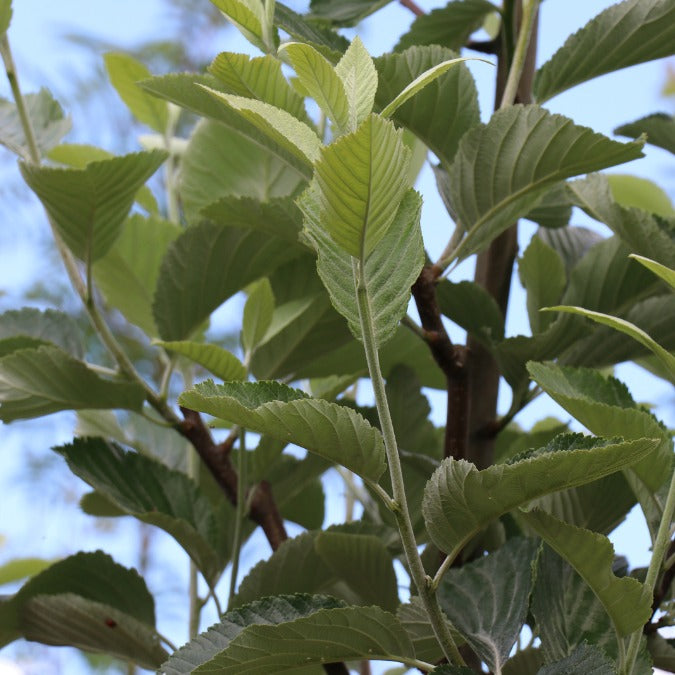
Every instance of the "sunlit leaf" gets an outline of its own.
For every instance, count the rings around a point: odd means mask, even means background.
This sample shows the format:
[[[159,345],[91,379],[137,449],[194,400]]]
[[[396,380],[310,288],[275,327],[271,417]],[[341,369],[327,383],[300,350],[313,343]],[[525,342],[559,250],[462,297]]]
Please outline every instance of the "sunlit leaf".
[[[348,103],[349,115],[348,131],[354,131],[372,111],[378,86],[378,75],[373,61],[359,37],[356,36],[334,70],[342,82]]]
[[[263,37],[263,32],[264,12],[261,0],[211,0],[212,3],[222,11],[225,15],[241,32],[253,45],[266,52],[266,46]]]
[[[645,257],[635,254],[631,254],[631,257],[660,277],[674,289],[675,289],[675,271]]]
[[[654,182],[641,177],[630,175],[613,173],[605,176],[609,185],[612,196],[619,205],[625,208],[635,207],[662,217],[666,218],[675,216],[675,210],[669,197],[665,191]]]
[[[181,355],[202,366],[221,380],[246,380],[246,369],[239,359],[229,351],[217,345],[186,341],[155,341],[156,344],[170,351]]]
[[[0,565],[0,585],[6,584],[21,580],[35,575],[51,565],[52,561],[39,558],[14,558]]]

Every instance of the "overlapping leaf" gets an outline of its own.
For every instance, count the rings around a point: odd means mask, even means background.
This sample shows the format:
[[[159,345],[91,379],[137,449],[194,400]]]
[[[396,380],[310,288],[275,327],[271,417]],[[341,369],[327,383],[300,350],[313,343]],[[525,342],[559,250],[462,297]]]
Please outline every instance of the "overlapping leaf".
[[[140,411],[145,397],[143,388],[136,383],[111,381],[101,378],[81,362],[57,347],[41,346],[37,348],[21,349],[0,359],[0,420],[8,422],[18,419],[34,418],[65,410],[117,408]]]
[[[547,665],[543,667],[538,671],[537,675],[567,675],[570,673],[584,673],[584,675],[616,675],[616,670],[615,666],[600,649],[589,645],[580,645],[572,654],[558,662]]]
[[[81,332],[75,321],[71,316],[56,310],[48,309],[44,311],[28,307],[17,310],[9,310],[0,315],[0,345],[5,344],[8,340],[20,337],[30,338],[42,344],[49,343],[56,345],[75,358],[82,358],[84,349]],[[10,353],[0,347],[0,353]]]
[[[575,125],[569,118],[552,114],[537,106],[516,105],[497,111],[487,124],[472,130],[463,137],[449,172],[450,194],[459,225],[467,232],[455,253],[460,260],[480,250],[518,218],[527,214],[552,185],[566,178],[616,165],[642,156],[642,142],[618,143],[585,127]]]
[[[269,280],[265,278],[255,283],[250,290],[244,309],[242,322],[241,341],[245,351],[250,352],[259,344],[270,326],[274,310],[274,295]],[[238,379],[236,378],[221,378],[225,379]]]
[[[565,44],[537,71],[534,83],[534,94],[537,101],[542,102],[569,88],[603,74],[637,64],[671,55],[675,36],[675,8],[669,0],[625,0],[606,9],[566,40]]]
[[[423,506],[425,521],[431,539],[442,551],[458,550],[474,535],[499,516],[546,494],[591,482],[637,462],[649,454],[658,445],[658,441],[647,438],[631,441],[615,441],[589,438],[578,435],[561,435],[543,449],[513,463],[494,465],[480,471],[472,464],[463,460],[446,459],[430,479],[425,490]]]
[[[664,113],[655,113],[621,126],[615,129],[613,133],[633,138],[638,138],[643,134],[647,134],[647,142],[651,144],[665,149],[674,154],[675,154],[675,120],[672,115]]]
[[[239,359],[233,354],[218,345],[187,341],[156,341],[156,344],[170,351],[181,355],[202,366],[221,380],[246,380],[246,369]]]
[[[310,19],[325,21],[338,26],[353,26],[393,0],[312,0],[310,4]]]
[[[410,295],[410,288],[418,276],[424,263],[424,248],[419,224],[421,207],[421,197],[410,189],[403,198],[393,221],[364,266],[363,279],[368,295],[373,318],[375,343],[381,345],[392,337],[402,316],[406,313]],[[298,204],[305,214],[305,234],[312,242],[318,254],[317,269],[336,309],[347,319],[351,331],[359,339],[363,339],[357,300],[357,292],[350,254],[341,249],[323,228],[316,193],[310,189],[302,197]]]
[[[343,84],[348,106],[348,131],[354,131],[365,120],[372,111],[378,86],[378,75],[373,61],[359,37],[356,36],[343,56],[336,66],[335,71]]]
[[[123,222],[133,204],[137,191],[159,167],[166,157],[166,153],[159,151],[149,151],[90,163],[83,169],[63,169],[21,164],[20,169],[25,180],[41,200],[59,233],[76,256],[87,261],[95,261],[108,251],[120,233]]]
[[[631,257],[665,281],[674,291],[675,289],[675,270],[668,268],[661,264],[642,256],[635,254],[631,254]]]
[[[635,207],[666,219],[675,217],[675,209],[666,191],[653,181],[640,177],[628,174],[613,173],[605,175],[610,188],[612,196],[619,205],[626,208]]]
[[[253,45],[265,52],[267,48],[263,38],[263,23],[265,20],[263,6],[261,0],[211,0],[241,32]]]
[[[208,381],[182,394],[179,399],[181,405],[221,418],[249,429],[305,448],[331,461],[337,462],[365,478],[376,481],[385,469],[383,440],[379,432],[353,410],[322,400],[309,398],[301,391],[273,382],[214,384]]]

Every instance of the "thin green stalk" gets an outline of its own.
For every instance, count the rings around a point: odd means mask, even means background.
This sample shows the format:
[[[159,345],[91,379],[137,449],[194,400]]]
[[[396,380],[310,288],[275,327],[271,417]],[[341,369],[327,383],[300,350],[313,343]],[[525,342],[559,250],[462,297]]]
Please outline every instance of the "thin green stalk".
[[[649,594],[653,597],[655,586],[668,549],[675,512],[675,472],[673,472],[663,513],[653,547],[653,551],[644,584]],[[626,675],[632,675],[642,635],[642,630],[637,630],[631,635],[622,672]]]
[[[517,41],[506,84],[500,104],[500,109],[513,105],[515,100],[518,88],[524,67],[535,17],[536,17],[539,0],[523,0],[522,5],[522,18]]]
[[[235,594],[242,540],[242,527],[246,509],[247,467],[247,462],[245,438],[245,429],[241,428],[239,435],[240,441],[239,445],[238,462],[237,501],[236,505],[235,526],[232,551],[232,567],[230,579],[228,602],[228,610],[231,609]]]
[[[368,294],[363,275],[363,264],[353,258],[353,271],[365,353],[373,389],[384,442],[392,486],[393,502],[391,509],[396,519],[403,547],[412,579],[424,605],[435,635],[447,660],[461,665],[465,663],[454,642],[440,608],[436,595],[430,589],[430,578],[426,574],[418,550],[408,508],[402,471],[395,435],[385,391],[385,385],[380,366],[378,353],[374,338],[374,327]]]

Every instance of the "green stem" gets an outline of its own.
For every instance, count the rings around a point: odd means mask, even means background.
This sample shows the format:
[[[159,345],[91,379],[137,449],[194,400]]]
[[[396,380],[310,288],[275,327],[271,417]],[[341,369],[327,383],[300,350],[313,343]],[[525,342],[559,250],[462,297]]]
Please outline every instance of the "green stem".
[[[649,594],[653,597],[655,586],[668,549],[675,510],[675,472],[673,472],[665,505],[655,541],[653,545],[653,551],[644,584]],[[631,635],[627,651],[623,673],[627,675],[632,675],[643,631],[639,629]]]
[[[506,84],[500,104],[500,109],[510,106],[514,103],[526,60],[527,52],[537,11],[539,0],[523,0],[522,5],[522,19],[517,41]]]
[[[246,509],[247,465],[245,437],[245,429],[241,428],[239,435],[240,441],[239,445],[238,462],[237,500],[236,504],[235,527],[233,539],[232,556],[232,567],[230,579],[228,602],[228,610],[231,609],[235,594],[242,540],[242,527]]]
[[[430,588],[430,580],[425,571],[418,550],[408,508],[401,465],[392,421],[385,392],[385,385],[380,366],[378,353],[374,337],[374,327],[368,293],[363,273],[363,263],[353,258],[352,264],[363,339],[363,344],[381,426],[392,486],[393,500],[391,508],[396,520],[411,576],[424,605],[435,635],[447,660],[461,665],[465,663],[455,644],[441,610],[436,596]]]
[[[198,572],[197,567],[194,562],[190,558],[189,567],[189,636],[191,640],[199,634],[200,617],[203,604],[198,594]],[[200,459],[195,448],[188,447],[188,463],[187,472],[189,477],[197,484],[199,484]],[[186,387],[191,384],[186,380]]]

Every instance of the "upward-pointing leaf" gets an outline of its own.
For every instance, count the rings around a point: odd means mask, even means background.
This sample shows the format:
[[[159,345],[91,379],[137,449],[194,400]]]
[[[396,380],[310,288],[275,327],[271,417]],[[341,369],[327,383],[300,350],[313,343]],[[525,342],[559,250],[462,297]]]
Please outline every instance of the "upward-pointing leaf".
[[[606,9],[566,40],[565,44],[537,72],[534,83],[534,93],[537,101],[542,102],[575,85],[606,73],[637,64],[671,55],[675,38],[675,7],[670,0],[625,0]]]
[[[402,142],[402,133],[394,128],[393,124],[375,115],[370,115],[355,132],[343,137],[323,149],[315,170],[315,177],[320,203],[320,222],[339,246],[352,256],[365,261],[391,225],[407,188],[406,178],[410,152]]]
[[[488,123],[472,130],[464,136],[449,172],[451,199],[459,224],[468,233],[455,252],[458,259],[463,259],[487,246],[492,239],[533,208],[551,185],[566,178],[622,163],[642,156],[642,142],[618,143],[587,128],[575,125],[569,118],[552,114],[537,106],[515,105],[496,112]]]
[[[349,131],[354,131],[363,120],[372,112],[376,93],[378,86],[378,76],[372,59],[358,36],[356,36],[336,67],[335,71],[343,83],[348,103],[349,113]]]
[[[675,291],[675,270],[669,268],[645,257],[634,254],[631,254],[631,257],[661,278]]]
[[[351,409],[319,399],[312,399],[302,392],[274,382],[242,383],[229,382],[219,386],[208,380],[183,393],[179,398],[180,404],[191,409],[207,413],[254,431],[290,443],[294,443],[343,466],[369,480],[377,481],[385,469],[383,440],[378,430],[374,428],[360,415]]]
[[[211,0],[214,5],[220,9],[251,43],[263,51],[267,50],[263,37],[263,29],[262,25],[265,19],[264,12],[261,0]]]
[[[572,434],[559,436],[545,448],[510,464],[497,464],[480,471],[471,463],[463,460],[446,459],[431,477],[425,489],[423,507],[425,522],[431,539],[442,550],[449,552],[458,550],[490,522],[503,514],[546,494],[588,483],[619,470],[642,459],[658,445],[657,440],[643,438],[635,441],[616,441],[590,438]]]
[[[119,234],[124,220],[134,201],[136,192],[159,167],[167,156],[162,150],[131,154],[102,161],[91,162],[83,169],[68,169],[41,167],[35,165],[21,164],[20,169],[25,180],[41,200],[61,236],[76,256],[84,260],[93,261],[103,256],[110,248]]]

